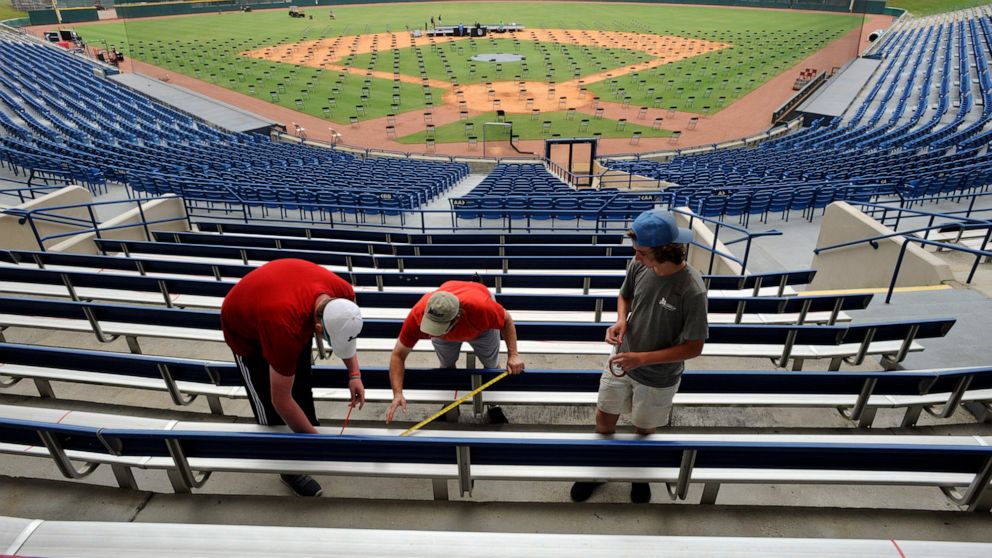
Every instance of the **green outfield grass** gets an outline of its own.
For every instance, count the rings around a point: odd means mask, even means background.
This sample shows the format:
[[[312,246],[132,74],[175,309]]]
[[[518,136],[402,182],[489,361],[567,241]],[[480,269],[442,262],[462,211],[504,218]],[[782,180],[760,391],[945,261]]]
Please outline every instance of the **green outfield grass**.
[[[592,29],[641,32],[727,42],[730,48],[644,71],[641,75],[626,75],[586,85],[604,100],[621,102],[626,96],[632,105],[667,107],[699,112],[719,110],[862,22],[860,15],[657,5],[566,3],[446,3],[334,6],[335,20],[328,20],[328,8],[305,8],[314,20],[289,18],[284,10],[224,13],[189,17],[128,20],[120,23],[74,26],[92,46],[115,46],[134,58],[314,115],[344,124],[361,109],[363,119],[440,105],[442,91],[363,75],[367,67],[392,74],[394,56],[403,74],[419,79],[421,75],[414,49],[404,48],[407,28],[422,28],[431,16],[443,15],[444,24],[517,22],[529,28]],[[478,52],[520,52],[526,57],[528,77],[560,81],[618,67],[650,55],[622,48],[603,49],[566,45],[572,61],[565,56],[566,47],[547,43],[534,44],[524,33],[517,46],[512,39],[477,39]],[[341,60],[360,72],[345,74],[239,56],[244,50],[305,40],[386,31],[397,31],[402,39],[395,53],[384,44],[373,62],[371,55],[358,55]],[[449,82],[510,81],[524,70],[521,63],[504,63],[499,77],[492,63],[475,63],[475,73],[467,59],[475,53],[466,38],[437,48],[422,47],[425,76]],[[542,137],[539,129],[535,135],[521,127],[520,138]]]
[[[603,118],[598,119],[589,114],[575,113],[571,118],[564,112],[556,112],[542,115],[535,119],[521,114],[511,115],[507,120],[513,123],[513,134],[521,139],[543,139],[558,134],[562,137],[592,137],[597,136],[605,138],[632,137],[635,131],[641,132],[641,137],[671,137],[672,132],[662,129],[656,129],[629,121],[622,124],[617,121]],[[435,142],[440,143],[466,142],[470,136],[475,135],[480,142],[483,136],[483,123],[497,121],[497,113],[486,113],[469,119],[438,127],[435,131]],[[425,131],[399,138],[398,142],[406,144],[423,144],[428,137]],[[510,139],[507,137],[500,137],[497,129],[487,130],[488,139]],[[550,122],[550,127],[545,131],[543,122]]]
[[[988,4],[990,0],[891,0],[886,3],[886,7],[899,8],[904,9],[917,16],[922,16],[953,11]]]
[[[10,0],[0,0],[0,21],[23,17],[27,17],[26,13],[14,9],[11,4]]]

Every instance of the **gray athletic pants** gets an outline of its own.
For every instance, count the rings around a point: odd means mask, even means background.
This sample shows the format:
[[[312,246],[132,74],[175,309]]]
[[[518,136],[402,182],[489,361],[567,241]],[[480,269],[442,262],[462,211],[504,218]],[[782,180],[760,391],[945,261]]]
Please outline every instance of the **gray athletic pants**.
[[[468,341],[474,352],[484,368],[499,368],[500,330],[492,329],[484,332],[474,339]],[[462,341],[447,341],[437,337],[431,338],[441,368],[451,368],[455,367],[461,351]]]

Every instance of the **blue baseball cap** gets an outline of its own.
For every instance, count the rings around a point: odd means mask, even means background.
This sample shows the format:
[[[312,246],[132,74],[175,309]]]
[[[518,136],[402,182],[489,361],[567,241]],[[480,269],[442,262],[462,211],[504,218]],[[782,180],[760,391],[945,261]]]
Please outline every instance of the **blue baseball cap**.
[[[693,235],[692,230],[678,227],[674,214],[668,211],[656,209],[643,212],[635,219],[632,225],[637,244],[644,247],[656,247],[674,243],[687,244],[692,241]]]

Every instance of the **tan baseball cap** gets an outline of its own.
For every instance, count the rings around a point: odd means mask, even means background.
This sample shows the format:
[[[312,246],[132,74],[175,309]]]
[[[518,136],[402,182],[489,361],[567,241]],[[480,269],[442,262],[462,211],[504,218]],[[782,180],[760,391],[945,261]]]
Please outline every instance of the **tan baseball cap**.
[[[454,294],[444,291],[437,291],[429,297],[420,328],[422,332],[434,337],[440,337],[449,331],[452,323],[457,319],[460,308],[460,302]]]

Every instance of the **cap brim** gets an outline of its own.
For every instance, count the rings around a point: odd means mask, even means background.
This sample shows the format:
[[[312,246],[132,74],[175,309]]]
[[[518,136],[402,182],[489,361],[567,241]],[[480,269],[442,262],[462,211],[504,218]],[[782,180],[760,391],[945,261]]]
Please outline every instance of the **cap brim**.
[[[425,315],[422,321],[420,328],[422,332],[434,337],[438,337],[444,335],[449,329],[450,322],[442,322],[431,319]]]
[[[686,244],[690,243],[693,239],[693,233],[691,229],[683,228],[678,228],[678,233],[674,242],[680,244]]]
[[[331,342],[331,348],[334,355],[342,359],[346,359],[354,357],[357,352],[357,340],[353,339],[350,341],[344,339],[336,341],[332,339]]]

